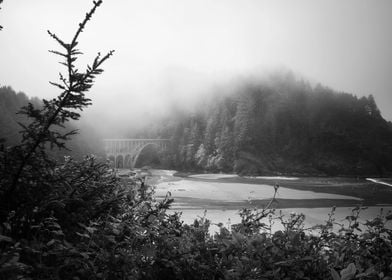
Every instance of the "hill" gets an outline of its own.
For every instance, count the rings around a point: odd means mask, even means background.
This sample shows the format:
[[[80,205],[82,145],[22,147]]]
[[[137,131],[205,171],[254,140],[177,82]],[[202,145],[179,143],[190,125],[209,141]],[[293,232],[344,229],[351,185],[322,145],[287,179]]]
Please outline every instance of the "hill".
[[[21,127],[18,123],[26,124],[30,121],[22,114],[18,114],[21,108],[30,102],[37,108],[42,107],[42,100],[36,97],[29,98],[24,92],[17,92],[9,86],[4,86],[0,88],[0,139],[6,146],[10,145],[11,146],[20,143],[21,139]],[[61,150],[55,149],[51,151],[58,159],[62,159],[66,155],[71,155],[76,158],[82,158],[84,155],[93,153],[99,156],[104,156],[100,139],[91,127],[73,123],[67,125],[64,129],[68,131],[76,129],[80,129],[80,134],[74,136],[67,146],[69,150]]]
[[[352,94],[338,92],[321,85],[312,86],[307,82],[296,78],[292,74],[276,75],[273,79],[261,82],[247,81],[226,94],[222,93],[212,98],[193,113],[175,117],[158,126],[157,135],[163,137],[171,137],[172,145],[168,160],[175,169],[195,169],[219,172],[234,172],[244,174],[352,175],[358,176],[375,175],[383,176],[392,171],[392,125],[382,117],[372,95],[359,98]]]

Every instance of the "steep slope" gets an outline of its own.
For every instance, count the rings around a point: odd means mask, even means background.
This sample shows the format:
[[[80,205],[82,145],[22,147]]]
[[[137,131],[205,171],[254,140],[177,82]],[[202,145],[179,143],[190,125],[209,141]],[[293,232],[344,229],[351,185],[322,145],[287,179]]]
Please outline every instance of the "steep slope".
[[[268,82],[248,82],[241,85],[231,94],[221,95],[202,107],[197,113],[170,122],[156,134],[160,136],[172,138],[172,150],[168,155],[174,167],[180,169],[197,169],[254,174],[285,173],[340,175],[349,175],[364,176],[369,174],[384,175],[392,170],[392,125],[383,119],[372,96],[358,98],[351,94],[337,92],[321,85],[313,86],[290,75],[281,75]]]

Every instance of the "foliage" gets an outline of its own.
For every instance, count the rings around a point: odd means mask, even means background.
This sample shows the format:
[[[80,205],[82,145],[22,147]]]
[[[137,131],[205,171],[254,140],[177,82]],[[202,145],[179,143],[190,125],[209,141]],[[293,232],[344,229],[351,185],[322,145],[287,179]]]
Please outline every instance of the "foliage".
[[[63,134],[53,129],[53,125],[62,126],[68,119],[78,119],[79,115],[74,110],[83,108],[90,103],[83,93],[92,86],[92,77],[101,72],[98,67],[107,57],[95,59],[94,65],[81,75],[72,66],[76,43],[66,44],[51,34],[66,50],[65,57],[69,76],[56,86],[64,90],[57,99],[45,102],[42,108],[36,109],[31,103],[22,110],[33,120],[23,127],[23,144],[0,149],[0,197],[1,201],[0,240],[0,279],[335,279],[392,279],[392,232],[387,224],[392,218],[392,213],[383,214],[362,225],[358,222],[360,207],[355,208],[339,231],[333,229],[335,222],[332,212],[324,225],[319,226],[317,234],[310,234],[303,226],[304,216],[295,214],[285,217],[271,209],[274,200],[262,210],[243,209],[240,213],[242,219],[241,223],[232,227],[231,231],[220,225],[220,231],[212,236],[209,231],[210,223],[205,217],[197,218],[191,226],[180,222],[180,214],[167,212],[172,202],[169,195],[160,201],[155,200],[152,189],[134,181],[122,182],[108,168],[107,164],[97,162],[93,156],[88,156],[80,162],[68,157],[63,163],[58,163],[48,155],[47,150],[52,146],[64,147],[65,142],[73,132]],[[78,30],[80,31],[102,1],[97,1]],[[282,229],[275,232],[271,230],[271,223],[281,223]],[[200,161],[209,147],[204,148],[198,153]],[[196,137],[198,133],[192,132],[189,137]]]
[[[383,119],[372,95],[359,98],[350,94],[337,92],[320,85],[312,86],[289,73],[276,75],[267,82],[248,81],[229,93],[222,92],[220,96],[212,98],[193,115],[179,118],[163,131],[157,131],[159,137],[172,136],[173,144],[171,152],[177,155],[172,166],[177,169],[193,169],[254,174],[281,173],[291,174],[295,173],[325,175],[354,175],[358,176],[373,175],[381,176],[392,172],[392,135],[391,124]],[[197,142],[189,136],[189,131],[199,130]],[[192,150],[184,157],[184,151],[192,144]],[[205,155],[201,159],[199,150],[205,150]]]
[[[22,92],[17,92],[8,86],[0,87],[0,141],[6,146],[11,146],[18,145],[22,141],[21,129],[24,129],[18,124],[20,123],[26,126],[32,121],[26,115],[17,113],[20,109],[22,107],[26,106],[29,102],[32,103],[35,108],[43,108],[43,101],[36,97],[28,98],[26,94]],[[73,121],[73,122],[64,123],[64,128],[59,127],[57,128],[58,132],[65,133],[68,131],[77,130],[79,133],[67,141],[67,149],[59,149],[55,147],[47,152],[52,156],[58,160],[62,160],[65,155],[70,155],[78,159],[82,159],[84,154],[92,153],[98,156],[103,154],[102,147],[96,132],[93,128],[83,123]]]
[[[48,177],[54,172],[55,164],[48,156],[45,150],[47,146],[61,148],[65,148],[65,141],[71,136],[77,133],[75,131],[61,132],[58,128],[62,128],[67,121],[79,119],[80,115],[76,110],[81,110],[90,104],[90,99],[86,98],[85,94],[91,87],[96,76],[104,71],[100,68],[101,64],[111,56],[113,51],[101,58],[100,53],[94,60],[92,66],[87,66],[87,70],[82,73],[75,67],[75,63],[78,57],[81,53],[77,48],[79,35],[83,30],[86,24],[102,1],[94,2],[94,8],[87,14],[83,22],[79,24],[79,27],[70,44],[65,43],[54,34],[49,31],[50,36],[58,42],[64,50],[64,52],[52,51],[51,52],[62,57],[65,61],[60,63],[66,67],[67,77],[60,73],[60,83],[51,82],[52,85],[62,90],[61,94],[58,97],[51,100],[43,100],[43,107],[37,108],[31,103],[21,109],[20,113],[25,115],[31,119],[28,125],[21,123],[22,129],[22,143],[7,150],[3,146],[2,157],[2,167],[4,174],[2,181],[2,198],[1,203],[3,208],[0,214],[2,220],[4,220],[5,214],[19,205],[24,199],[18,197],[21,192],[19,187],[24,184],[23,193],[30,195],[30,191],[36,192],[37,187]],[[32,169],[40,172],[40,179],[30,177],[28,171]],[[50,183],[44,187],[50,188]],[[40,190],[42,193],[46,188]]]
[[[19,143],[21,140],[19,123],[27,124],[28,121],[26,116],[20,114],[16,114],[17,110],[18,112],[22,106],[26,106],[30,102],[36,107],[41,106],[41,102],[36,98],[28,98],[25,93],[21,92],[15,92],[11,87],[3,86],[0,89],[0,138],[2,138],[6,145],[9,145]]]

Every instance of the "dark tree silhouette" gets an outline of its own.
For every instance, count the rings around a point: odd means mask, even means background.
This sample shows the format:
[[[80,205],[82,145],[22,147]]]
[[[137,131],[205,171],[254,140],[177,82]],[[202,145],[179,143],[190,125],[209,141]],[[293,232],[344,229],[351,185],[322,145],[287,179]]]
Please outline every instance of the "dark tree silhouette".
[[[74,130],[64,132],[58,129],[64,127],[65,123],[71,120],[78,120],[80,117],[79,111],[91,104],[90,100],[85,95],[93,85],[95,77],[103,72],[101,65],[113,54],[113,50],[103,56],[98,53],[91,66],[89,64],[84,72],[76,68],[75,63],[82,53],[77,48],[79,36],[96,10],[102,3],[102,1],[93,1],[94,5],[92,9],[87,13],[84,20],[80,23],[76,32],[70,43],[66,43],[55,34],[49,31],[49,35],[64,49],[61,51],[50,50],[50,52],[59,56],[64,60],[60,63],[66,67],[66,74],[59,73],[60,82],[49,82],[61,91],[58,97],[51,100],[43,100],[43,105],[38,108],[31,103],[21,109],[20,113],[26,115],[30,121],[27,125],[20,122],[22,129],[22,143],[11,148],[7,153],[13,153],[12,157],[6,156],[13,161],[3,163],[5,168],[1,186],[1,197],[0,202],[1,208],[1,221],[3,221],[8,213],[18,207],[19,203],[17,194],[28,194],[26,180],[25,171],[42,168],[42,177],[46,176],[53,171],[56,165],[46,152],[48,146],[51,148],[56,147],[61,149],[66,148],[65,143],[71,136],[78,132]]]

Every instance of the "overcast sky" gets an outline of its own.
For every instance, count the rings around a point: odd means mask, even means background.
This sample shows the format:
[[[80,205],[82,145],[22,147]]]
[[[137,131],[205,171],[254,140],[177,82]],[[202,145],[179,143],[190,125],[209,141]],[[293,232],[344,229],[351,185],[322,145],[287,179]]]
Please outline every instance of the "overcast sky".
[[[373,94],[384,118],[392,121],[392,0],[324,0],[286,0],[138,0],[105,0],[80,38],[80,48],[87,54],[81,61],[81,66],[91,60],[98,51],[105,52],[115,48],[115,56],[104,66],[105,72],[97,81],[91,95],[101,118],[119,118],[131,115],[142,107],[147,111],[156,110],[174,100],[186,103],[213,84],[229,78],[262,72],[265,69],[286,67],[315,82],[319,82],[336,90],[353,93],[359,96]],[[91,0],[4,0],[0,14],[0,24],[5,27],[0,33],[0,85],[11,85],[16,91],[23,91],[29,95],[47,98],[54,97],[58,92],[48,84],[48,80],[55,81],[61,66],[56,63],[58,58],[48,53],[47,49],[59,49],[45,31],[49,29],[65,40],[70,40],[77,26],[91,6]]]

